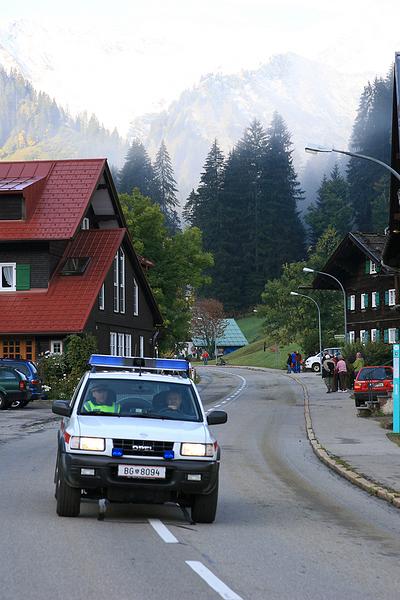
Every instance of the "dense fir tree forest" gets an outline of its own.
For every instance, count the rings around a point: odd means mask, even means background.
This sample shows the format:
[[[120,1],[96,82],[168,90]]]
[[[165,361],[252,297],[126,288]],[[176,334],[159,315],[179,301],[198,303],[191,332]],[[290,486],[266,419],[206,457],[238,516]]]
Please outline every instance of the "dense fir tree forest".
[[[198,189],[192,192],[185,206],[184,217],[191,225],[195,225],[202,230],[205,249],[214,254],[215,266],[210,272],[213,281],[204,292],[221,301],[228,312],[241,311],[257,304],[266,281],[279,275],[283,264],[293,259],[301,259],[305,252],[305,232],[298,214],[297,203],[302,195],[292,161],[290,136],[281,117],[276,113],[268,130],[264,130],[260,122],[253,121],[225,161],[216,140],[212,146],[206,160]]]
[[[106,156],[111,164],[121,164],[127,148],[125,141],[120,138],[116,130],[111,133],[100,124],[95,116],[88,117],[85,113],[73,119],[68,113],[46,94],[36,92],[32,85],[20,75],[13,71],[9,74],[0,66],[0,160],[22,160],[71,158],[101,156]]]

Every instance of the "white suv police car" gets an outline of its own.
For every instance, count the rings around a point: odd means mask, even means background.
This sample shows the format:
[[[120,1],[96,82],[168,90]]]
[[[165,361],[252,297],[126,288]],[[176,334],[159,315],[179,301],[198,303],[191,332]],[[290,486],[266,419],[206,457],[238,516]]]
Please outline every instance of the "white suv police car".
[[[92,355],[89,363],[92,369],[83,376],[70,401],[54,400],[52,407],[53,412],[63,417],[58,435],[58,449],[55,475],[57,510],[58,516],[73,517],[79,516],[81,497],[97,499],[101,502],[163,503],[172,501],[180,505],[184,511],[190,506],[193,522],[214,522],[217,507],[220,449],[208,426],[227,422],[227,414],[222,411],[214,411],[206,415],[194,383],[186,375],[187,363],[183,360],[127,358],[104,355]]]

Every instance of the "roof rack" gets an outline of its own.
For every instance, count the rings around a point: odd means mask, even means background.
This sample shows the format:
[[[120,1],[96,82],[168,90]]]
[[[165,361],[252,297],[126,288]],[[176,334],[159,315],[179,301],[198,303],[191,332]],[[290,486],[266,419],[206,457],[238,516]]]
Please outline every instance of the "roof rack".
[[[108,355],[92,354],[89,360],[89,364],[93,371],[105,369],[119,369],[137,371],[142,371],[187,372],[188,365],[185,359],[169,359],[159,358],[137,357],[127,357]]]

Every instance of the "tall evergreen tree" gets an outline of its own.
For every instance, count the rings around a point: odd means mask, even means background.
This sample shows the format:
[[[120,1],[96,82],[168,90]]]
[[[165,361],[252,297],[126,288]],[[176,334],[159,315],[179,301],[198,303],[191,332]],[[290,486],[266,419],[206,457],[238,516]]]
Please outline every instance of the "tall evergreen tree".
[[[351,140],[351,151],[376,158],[390,164],[390,141],[392,98],[392,81],[390,73],[386,79],[376,78],[373,84],[369,83],[365,87],[360,99],[359,107],[353,129]],[[376,184],[381,181],[386,186],[385,180],[389,180],[389,175],[384,172],[382,167],[372,162],[352,157],[349,162],[347,174],[350,198],[353,208],[355,227],[366,232],[376,231],[377,226],[373,221],[373,213],[372,206],[379,192],[376,191]]]
[[[143,144],[138,140],[133,140],[126,157],[126,161],[119,173],[118,182],[118,192],[123,193],[131,194],[134,188],[138,188],[142,195],[150,197],[153,201],[157,201],[159,197],[159,191],[153,167]]]
[[[340,173],[336,163],[331,173],[329,180],[325,175],[318,191],[318,195],[316,203],[309,206],[305,216],[305,222],[310,226],[310,236],[312,244],[315,245],[320,237],[329,226],[333,226],[338,235],[342,237],[351,229],[352,221],[352,207],[349,200],[348,187],[346,179]]]
[[[178,202],[176,195],[177,189],[170,157],[163,139],[154,161],[154,170],[155,178],[158,189],[158,198],[154,199],[159,203],[162,212],[166,218],[166,224],[169,230],[176,231],[180,228],[180,221],[176,209]]]

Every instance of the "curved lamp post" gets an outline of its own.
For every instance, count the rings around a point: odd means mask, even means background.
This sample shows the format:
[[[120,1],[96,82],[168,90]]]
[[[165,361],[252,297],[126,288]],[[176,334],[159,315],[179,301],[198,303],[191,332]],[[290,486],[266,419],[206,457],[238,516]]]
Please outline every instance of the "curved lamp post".
[[[306,298],[310,300],[316,305],[318,313],[319,338],[319,347],[321,358],[321,365],[322,363],[322,342],[321,323],[320,308],[317,302],[310,296],[291,291],[290,295],[294,296],[298,296]]]
[[[345,336],[344,338],[345,344],[347,341],[347,316],[346,297],[346,293],[344,288],[342,284],[337,278],[330,274],[306,267],[303,267],[303,272],[308,273],[317,273],[331,278],[336,281],[336,282],[340,287],[342,291],[343,295],[344,305],[344,332]]]
[[[305,151],[309,153],[315,154],[320,153],[329,153],[333,152],[343,154],[352,157],[359,158],[373,162],[374,162],[382,166],[391,172],[394,177],[400,181],[400,174],[387,164],[373,157],[368,156],[357,153],[331,148],[305,147]]]

